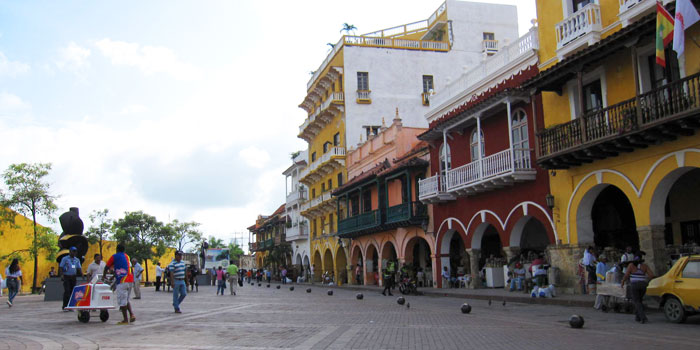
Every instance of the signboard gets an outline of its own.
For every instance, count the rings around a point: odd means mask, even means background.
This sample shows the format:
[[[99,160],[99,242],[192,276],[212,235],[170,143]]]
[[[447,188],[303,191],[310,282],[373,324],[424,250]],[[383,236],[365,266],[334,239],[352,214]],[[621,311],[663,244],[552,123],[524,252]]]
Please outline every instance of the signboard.
[[[216,248],[212,249],[207,249],[205,256],[205,266],[204,264],[205,269],[218,268],[218,266],[222,266],[224,268],[228,267],[229,263],[229,252],[228,248]]]

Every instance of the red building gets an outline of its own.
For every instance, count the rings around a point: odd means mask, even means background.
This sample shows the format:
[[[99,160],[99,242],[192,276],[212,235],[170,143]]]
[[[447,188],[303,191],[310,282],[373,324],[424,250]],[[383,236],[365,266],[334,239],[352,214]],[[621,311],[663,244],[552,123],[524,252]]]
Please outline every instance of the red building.
[[[447,266],[451,277],[463,280],[470,275],[475,282],[482,267],[494,267],[494,271],[501,271],[505,262],[520,255],[526,262],[535,254],[544,253],[547,246],[556,242],[557,236],[550,209],[547,205],[549,190],[548,173],[533,160],[537,125],[544,125],[538,99],[522,89],[520,85],[537,74],[537,31],[533,28],[530,32],[492,56],[485,59],[481,65],[467,72],[444,88],[430,101],[434,107],[428,114],[429,130],[420,135],[420,139],[430,144],[430,177],[420,181],[419,200],[432,204],[432,229],[436,239],[435,266],[439,274]],[[437,277],[438,286],[443,286],[443,281]],[[492,280],[498,285],[500,277]],[[477,287],[482,284],[477,282],[473,286]]]

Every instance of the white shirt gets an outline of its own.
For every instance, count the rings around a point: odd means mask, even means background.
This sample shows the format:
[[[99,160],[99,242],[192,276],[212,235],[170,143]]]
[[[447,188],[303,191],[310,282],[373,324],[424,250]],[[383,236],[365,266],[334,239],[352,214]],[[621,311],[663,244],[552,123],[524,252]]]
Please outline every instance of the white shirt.
[[[134,278],[135,280],[139,280],[141,279],[141,275],[144,270],[139,263],[136,263],[133,267],[133,272]]]
[[[164,269],[157,265],[156,266],[156,277],[162,277],[162,272],[163,274]]]
[[[92,276],[90,277],[100,274],[104,272],[104,267],[105,269],[106,264],[103,260],[99,262],[101,263],[97,264],[93,261],[94,262],[90,264],[87,269],[87,275]]]
[[[9,277],[17,278],[23,275],[21,269],[19,269],[13,274],[11,274],[9,270],[9,265],[6,269],[6,278],[11,278]]]
[[[584,253],[583,261],[583,265],[588,266],[593,266],[594,264],[595,259],[591,253],[587,250],[585,250]]]

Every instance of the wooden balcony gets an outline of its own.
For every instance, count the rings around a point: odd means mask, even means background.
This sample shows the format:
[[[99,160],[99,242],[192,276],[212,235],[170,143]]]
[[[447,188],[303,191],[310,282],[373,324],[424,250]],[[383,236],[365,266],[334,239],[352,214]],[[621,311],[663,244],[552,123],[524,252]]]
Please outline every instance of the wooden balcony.
[[[549,127],[538,134],[539,147],[537,163],[545,169],[564,169],[629,152],[637,148],[643,148],[666,141],[672,141],[681,136],[689,136],[694,134],[694,129],[700,127],[700,72],[614,105],[588,113],[570,122]]]
[[[353,216],[338,221],[338,234],[342,235],[356,233],[361,231],[379,228],[381,224],[381,214],[380,210],[373,210],[368,212]]]
[[[427,205],[421,202],[406,202],[404,203],[387,208],[385,225],[390,226],[397,227],[411,225],[420,225],[424,219],[427,219]]]

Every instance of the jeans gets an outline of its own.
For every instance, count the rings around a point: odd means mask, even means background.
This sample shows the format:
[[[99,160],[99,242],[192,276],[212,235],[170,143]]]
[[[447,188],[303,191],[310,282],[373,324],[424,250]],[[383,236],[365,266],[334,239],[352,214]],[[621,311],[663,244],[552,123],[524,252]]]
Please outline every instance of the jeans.
[[[517,290],[522,290],[523,277],[514,277],[512,279],[511,277],[510,290],[511,292],[517,288]]]
[[[156,276],[155,287],[155,291],[159,291],[160,290],[161,280],[161,276]]]
[[[187,295],[187,289],[185,281],[176,279],[174,280],[173,297],[173,305],[175,310],[180,310],[180,305]]]
[[[71,276],[65,275],[64,274],[63,279],[64,292],[63,297],[63,304],[62,308],[64,308],[68,306],[72,293],[73,289],[76,285],[76,277],[75,275]]]
[[[230,294],[232,295],[236,292],[236,288],[238,284],[238,277],[236,276],[229,276],[228,279]],[[223,295],[223,290],[222,293]]]
[[[220,293],[222,295],[224,294],[225,288],[225,280],[221,279],[219,280],[217,280],[217,295]]]
[[[282,284],[286,284],[286,275],[283,275],[282,278]]]
[[[647,318],[645,314],[643,305],[642,301],[646,293],[648,282],[634,282],[629,284],[628,289],[632,297],[633,302],[635,306],[636,319],[639,321],[647,321]]]
[[[18,293],[19,284],[18,279],[14,278],[8,278],[6,282],[7,283],[8,295],[8,300],[11,304]]]

